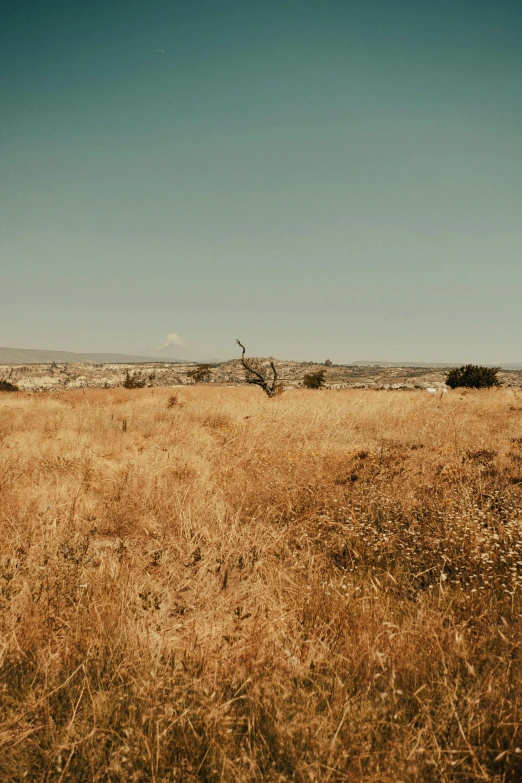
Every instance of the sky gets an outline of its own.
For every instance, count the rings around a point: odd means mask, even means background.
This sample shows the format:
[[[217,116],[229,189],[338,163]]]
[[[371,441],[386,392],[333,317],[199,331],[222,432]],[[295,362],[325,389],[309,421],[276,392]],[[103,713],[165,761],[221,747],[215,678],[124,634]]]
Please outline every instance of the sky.
[[[3,0],[0,17],[0,346],[80,351],[113,351],[195,359],[226,359],[237,355],[237,336],[251,355],[323,361],[396,360],[500,363],[522,359],[522,3],[517,0],[106,0]]]

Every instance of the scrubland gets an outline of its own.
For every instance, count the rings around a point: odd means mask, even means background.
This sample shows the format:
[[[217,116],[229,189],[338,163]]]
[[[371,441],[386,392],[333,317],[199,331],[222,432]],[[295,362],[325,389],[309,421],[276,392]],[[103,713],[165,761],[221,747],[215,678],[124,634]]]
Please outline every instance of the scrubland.
[[[332,782],[522,781],[522,394],[505,389],[431,396],[421,391],[290,391],[272,401],[253,388],[198,387],[181,389],[81,390],[57,394],[3,395],[0,399],[0,781],[328,781]]]

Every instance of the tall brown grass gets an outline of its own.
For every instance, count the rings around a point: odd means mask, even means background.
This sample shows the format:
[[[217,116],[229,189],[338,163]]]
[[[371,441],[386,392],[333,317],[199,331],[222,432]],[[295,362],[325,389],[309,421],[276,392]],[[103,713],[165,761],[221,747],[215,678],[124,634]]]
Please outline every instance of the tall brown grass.
[[[251,388],[185,388],[181,390],[96,390],[0,398],[0,781],[362,781],[373,782],[522,781],[521,601],[522,569],[522,408],[512,391],[452,392],[439,399],[419,392],[290,392],[273,401]]]

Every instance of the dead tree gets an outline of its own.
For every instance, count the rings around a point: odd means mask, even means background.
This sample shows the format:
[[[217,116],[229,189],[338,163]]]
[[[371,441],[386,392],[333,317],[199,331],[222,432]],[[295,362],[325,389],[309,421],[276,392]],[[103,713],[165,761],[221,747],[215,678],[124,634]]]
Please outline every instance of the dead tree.
[[[242,349],[242,353],[241,362],[246,372],[246,382],[253,385],[257,385],[261,387],[268,397],[272,398],[279,394],[282,390],[282,385],[277,383],[278,376],[276,368],[272,359],[268,360],[274,376],[270,382],[259,370],[245,362],[245,354],[246,350],[238,338],[236,342]]]

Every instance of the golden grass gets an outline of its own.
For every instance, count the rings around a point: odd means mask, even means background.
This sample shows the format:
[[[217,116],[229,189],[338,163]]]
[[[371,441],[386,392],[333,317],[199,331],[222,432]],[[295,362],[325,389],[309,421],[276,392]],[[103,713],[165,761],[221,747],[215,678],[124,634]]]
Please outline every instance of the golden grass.
[[[421,392],[293,391],[270,401],[257,389],[200,387],[183,389],[97,390],[0,398],[0,781],[370,781],[374,782],[522,781],[521,605],[522,565],[522,405],[513,391],[453,392],[440,399]]]

